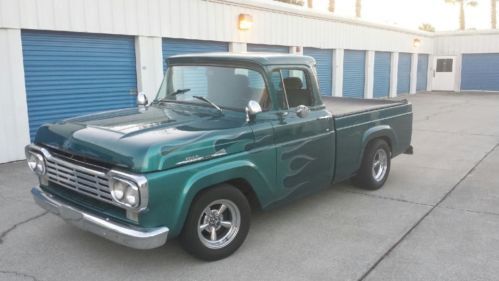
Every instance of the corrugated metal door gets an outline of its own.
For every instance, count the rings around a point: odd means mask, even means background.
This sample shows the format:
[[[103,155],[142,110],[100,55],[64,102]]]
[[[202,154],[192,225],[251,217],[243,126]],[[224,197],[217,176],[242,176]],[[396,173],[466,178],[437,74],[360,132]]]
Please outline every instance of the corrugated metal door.
[[[461,90],[466,90],[499,91],[499,53],[486,53],[482,54],[463,54],[462,59],[461,82]]]
[[[229,52],[229,46],[227,42],[197,40],[164,38],[162,43],[162,47],[163,59],[176,55],[194,53],[217,52]],[[164,60],[164,69],[166,69],[166,60]]]
[[[308,48],[304,48],[303,53],[304,55],[313,57],[316,61],[317,67],[317,75],[321,92],[322,95],[331,96],[332,94],[332,70],[333,50],[329,49]]]
[[[252,44],[247,44],[247,51],[250,52],[258,52],[277,53],[289,53],[289,47],[285,46],[275,45]]]
[[[40,125],[44,123],[75,116],[94,112],[135,106],[135,93],[137,89],[134,38],[126,36],[102,35],[61,32],[50,32],[28,31],[22,30],[22,42],[30,133],[32,139]]]
[[[373,97],[377,98],[389,97],[390,83],[391,61],[391,52],[375,52],[374,69],[374,74]]]
[[[409,93],[410,89],[410,83],[411,61],[411,54],[407,53],[400,53],[399,55],[398,68],[398,73],[397,78],[398,76],[397,87],[397,94],[400,94]]]
[[[364,98],[365,71],[365,51],[349,50],[344,50],[343,89],[343,96],[347,97]]]
[[[427,87],[428,66],[428,55],[426,54],[420,54],[418,55],[417,76],[417,81],[416,90],[419,91],[426,91]]]

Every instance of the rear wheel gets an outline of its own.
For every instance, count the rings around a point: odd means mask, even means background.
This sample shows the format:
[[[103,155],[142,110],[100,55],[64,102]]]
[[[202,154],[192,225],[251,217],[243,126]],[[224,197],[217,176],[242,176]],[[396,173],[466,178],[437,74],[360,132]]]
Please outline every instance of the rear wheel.
[[[382,187],[389,175],[391,162],[391,153],[390,148],[386,141],[381,139],[377,139],[370,142],[367,147],[358,173],[353,180],[356,185],[363,189],[370,190],[376,190]]]
[[[182,233],[180,237],[181,244],[185,250],[197,257],[204,260],[218,260],[226,257],[230,255],[239,248],[244,241],[249,230],[250,222],[250,206],[244,195],[235,187],[230,185],[220,185],[209,189],[200,194],[194,201],[192,205]]]

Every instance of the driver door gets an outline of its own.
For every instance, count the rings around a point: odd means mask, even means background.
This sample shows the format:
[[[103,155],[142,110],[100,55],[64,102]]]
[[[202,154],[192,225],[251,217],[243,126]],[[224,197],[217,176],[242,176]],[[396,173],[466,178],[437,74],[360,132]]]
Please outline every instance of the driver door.
[[[333,159],[333,126],[330,113],[317,101],[318,97],[314,97],[314,89],[309,70],[305,68],[290,68],[273,70],[271,77],[271,82],[276,90],[280,109],[277,113],[278,118],[272,121],[274,132],[274,143],[276,147],[276,161],[277,165],[276,178],[277,184],[288,198],[301,196],[321,188],[329,184],[332,178],[330,166]],[[299,109],[309,109],[308,114],[298,114]]]

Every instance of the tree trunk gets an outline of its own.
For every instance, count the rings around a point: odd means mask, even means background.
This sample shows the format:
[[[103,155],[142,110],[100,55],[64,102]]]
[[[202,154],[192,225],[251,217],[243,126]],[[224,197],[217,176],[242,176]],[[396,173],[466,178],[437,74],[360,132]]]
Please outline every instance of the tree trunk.
[[[496,19],[497,15],[496,2],[498,0],[491,0],[491,27],[492,29],[496,29]]]
[[[307,0],[307,4],[308,8],[313,8],[313,0]]]
[[[329,4],[328,9],[331,13],[334,13],[335,11],[335,0],[329,0]]]
[[[465,20],[464,1],[460,1],[460,13],[459,18],[460,30],[465,30]]]
[[[356,13],[356,17],[359,18],[361,17],[361,0],[356,0],[355,7]]]

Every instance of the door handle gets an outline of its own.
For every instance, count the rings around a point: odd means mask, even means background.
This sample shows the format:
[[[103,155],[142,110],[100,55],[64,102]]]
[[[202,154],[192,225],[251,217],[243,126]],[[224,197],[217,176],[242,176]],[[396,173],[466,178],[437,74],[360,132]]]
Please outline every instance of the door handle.
[[[320,117],[319,117],[315,120],[326,120],[332,118],[329,116],[322,116]]]

